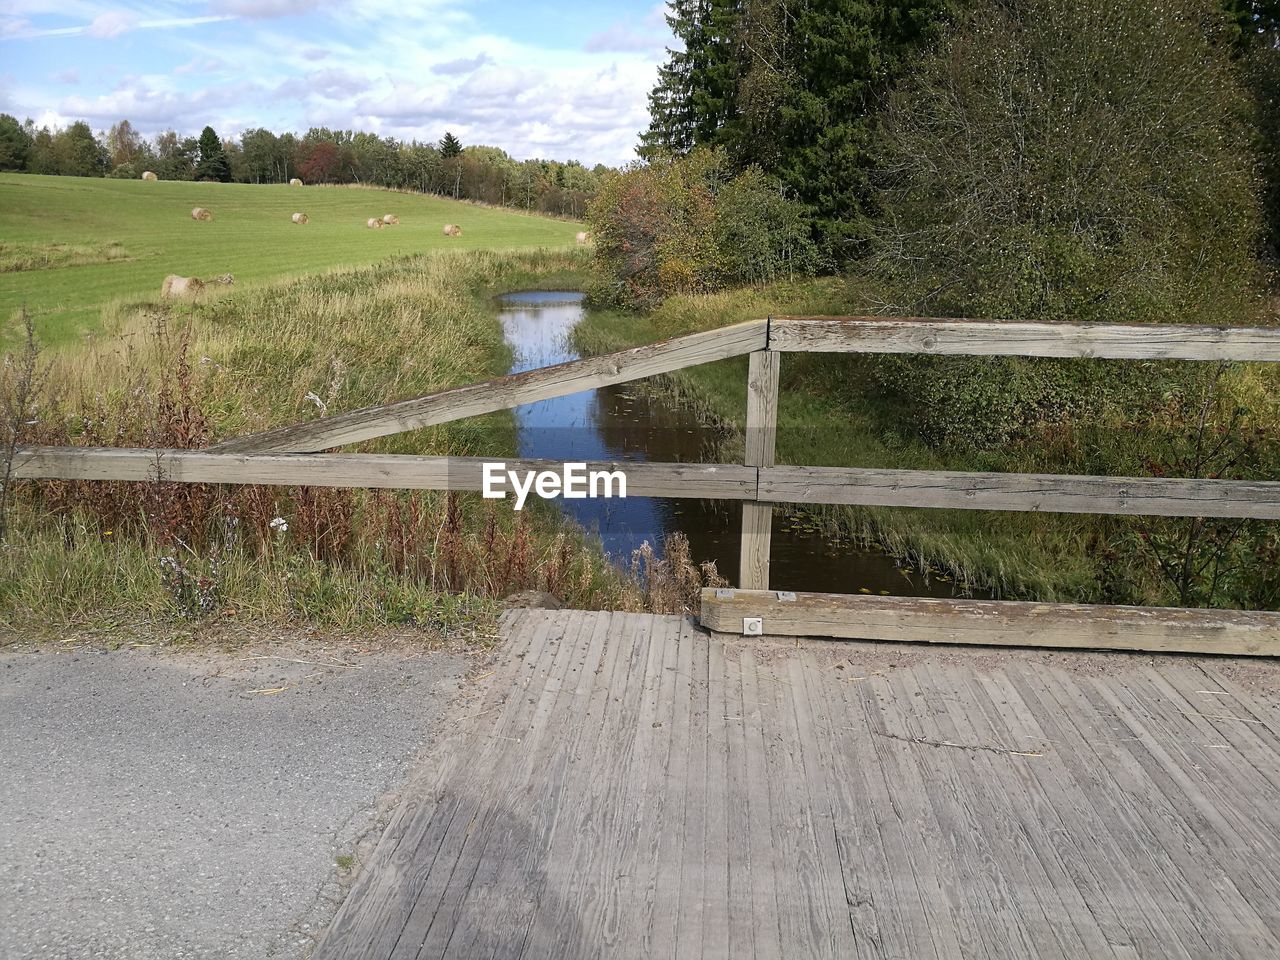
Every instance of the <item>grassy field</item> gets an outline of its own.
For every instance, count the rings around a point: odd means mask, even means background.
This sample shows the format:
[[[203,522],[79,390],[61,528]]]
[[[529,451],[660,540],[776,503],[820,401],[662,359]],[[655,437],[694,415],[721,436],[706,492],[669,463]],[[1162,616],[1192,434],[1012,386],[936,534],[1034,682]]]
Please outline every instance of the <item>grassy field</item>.
[[[101,327],[103,308],[155,298],[166,275],[209,277],[232,273],[239,288],[275,279],[375,263],[390,256],[446,250],[509,250],[572,247],[578,224],[418,194],[352,188],[138,181],[0,174],[0,338],[11,341],[13,317],[24,303],[35,319],[42,341],[54,346]],[[379,230],[367,229],[366,219],[394,212],[401,224]],[[213,222],[193,222],[189,212],[198,205],[213,211]],[[445,238],[441,230],[446,223],[456,223],[463,228],[462,238]],[[307,212],[311,222],[300,227],[289,220],[293,212]]]

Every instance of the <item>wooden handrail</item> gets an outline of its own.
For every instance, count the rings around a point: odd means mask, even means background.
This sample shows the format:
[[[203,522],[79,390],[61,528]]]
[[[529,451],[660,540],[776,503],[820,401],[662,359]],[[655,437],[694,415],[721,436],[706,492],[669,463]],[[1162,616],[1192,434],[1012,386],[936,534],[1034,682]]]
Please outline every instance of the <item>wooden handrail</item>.
[[[769,321],[757,320],[684,336],[605,355],[576,360],[450,389],[425,396],[357,410],[227,441],[212,448],[224,452],[309,453],[487,413],[609,385],[622,383],[765,349]]]
[[[924,318],[786,317],[743,323],[229,440],[205,451],[64,447],[20,447],[11,466],[14,479],[69,479],[476,490],[482,487],[482,465],[495,459],[323,453],[318,451],[749,353],[745,464],[592,463],[587,469],[625,470],[629,495],[744,500],[739,594],[733,605],[704,595],[704,616],[717,630],[739,617],[746,601],[774,610],[775,622],[812,630],[823,617],[854,618],[830,636],[879,636],[867,630],[887,630],[904,639],[903,629],[923,629],[929,613],[941,638],[961,638],[978,623],[1002,636],[1037,625],[1059,629],[1055,609],[1082,623],[1078,613],[1056,605],[941,607],[927,603],[848,604],[821,594],[803,611],[766,594],[772,503],[808,503],[961,509],[1280,519],[1280,481],[1259,481],[978,473],[774,465],[780,353],[798,351],[1167,360],[1280,362],[1280,328],[1044,323]],[[1217,630],[1213,617],[1185,617],[1154,627],[1128,608],[1108,608],[1094,617],[1086,646],[1116,628],[1135,629],[1157,649],[1192,649],[1165,643],[1170,631]],[[1248,628],[1223,651],[1280,653],[1275,614],[1232,622],[1231,629]],[[507,467],[520,471],[555,469],[560,462],[512,459]],[[875,618],[895,617],[892,630]]]
[[[13,478],[109,481],[205,483],[475,491],[483,489],[483,465],[501,460],[509,470],[521,473],[562,468],[564,462],[539,459],[420,456],[385,454],[241,454],[202,450],[86,447],[21,447],[15,452]],[[587,461],[587,471],[625,471],[628,496],[754,500],[758,483],[756,468],[733,464],[668,463]]]
[[[1217,327],[1167,324],[1119,325],[1096,323],[1036,323],[990,320],[872,317],[782,317],[771,320],[768,349],[787,352],[837,352],[1065,358],[1280,362],[1280,327]]]
[[[1035,512],[1280,519],[1280,481],[1257,481],[989,473],[727,464],[596,461],[586,463],[587,470],[622,470],[628,477],[628,495],[739,500],[766,506],[776,503],[854,505]],[[325,486],[473,491],[482,489],[483,466],[503,458],[420,456],[389,454],[240,454],[208,450],[43,446],[17,448],[13,469],[14,479],[47,479]],[[555,470],[563,461],[512,458],[503,460],[508,469],[519,472]],[[765,533],[759,524],[751,536]]]

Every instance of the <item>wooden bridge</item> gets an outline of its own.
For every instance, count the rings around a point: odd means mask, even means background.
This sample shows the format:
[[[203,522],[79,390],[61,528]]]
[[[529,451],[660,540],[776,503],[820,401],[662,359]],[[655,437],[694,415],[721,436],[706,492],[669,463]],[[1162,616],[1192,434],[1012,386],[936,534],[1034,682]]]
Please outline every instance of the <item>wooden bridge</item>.
[[[314,956],[314,960],[465,958],[898,958],[1259,960],[1280,955],[1280,667],[1260,660],[747,638],[709,634],[683,618],[613,613],[522,611],[509,614],[496,660],[428,752],[426,761]]]
[[[768,590],[769,522],[775,502],[1280,519],[1280,482],[903,471],[775,464],[779,362],[786,351],[821,351],[1280,362],[1280,329],[861,318],[770,318],[344,414],[196,450],[20,448],[12,463],[13,477],[481,490],[483,460],[320,452],[412,429],[745,354],[750,356],[745,457],[743,464],[589,464],[589,469],[626,470],[629,495],[743,500],[742,563],[736,588],[704,591],[698,620],[628,614],[530,611],[509,615],[494,665],[431,748],[425,770],[406,796],[315,955],[322,960],[381,958],[705,957],[1026,958],[1260,958],[1280,955],[1280,664],[1280,614],[782,593]],[[516,461],[515,470],[552,469],[552,462]]]

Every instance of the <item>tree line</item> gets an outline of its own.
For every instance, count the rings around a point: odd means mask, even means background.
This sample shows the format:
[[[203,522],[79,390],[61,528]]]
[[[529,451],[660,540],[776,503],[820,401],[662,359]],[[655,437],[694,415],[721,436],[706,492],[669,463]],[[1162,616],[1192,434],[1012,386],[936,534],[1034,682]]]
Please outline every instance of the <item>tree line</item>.
[[[800,0],[670,0],[667,20],[679,42],[662,66],[650,99],[651,124],[641,138],[640,157],[650,163],[668,163],[701,148],[720,152],[728,176],[754,167],[801,209],[826,263],[848,264],[871,253],[885,212],[882,189],[898,163],[886,147],[892,92],[937,59],[947,40],[979,18],[1032,26],[1039,6],[1030,0]],[[1173,22],[1178,35],[1193,33],[1204,42],[1198,53],[1229,68],[1245,102],[1247,138],[1233,145],[1248,153],[1264,178],[1261,194],[1272,249],[1280,232],[1280,0],[1176,0],[1171,5],[1141,4],[1149,24]],[[1141,86],[1146,66],[1174,53],[1189,57],[1188,50],[1170,51],[1156,29],[1148,29],[1141,40],[1151,46],[1133,66],[1129,93]],[[1108,28],[1087,35],[1100,46],[1074,46],[1077,56],[1105,55]],[[1104,25],[1114,12],[1104,3],[1096,13]],[[1135,33],[1142,25],[1126,21],[1112,28]],[[944,67],[958,72],[977,65],[954,61]]]
[[[578,162],[533,159],[518,161],[497,147],[464,145],[450,131],[438,142],[405,141],[364,132],[314,127],[301,136],[254,127],[235,139],[223,139],[208,125],[197,138],[169,130],[148,141],[125,119],[98,135],[82,120],[56,130],[0,113],[0,170],[41,174],[135,179],[148,169],[162,179],[254,183],[284,183],[295,177],[317,184],[362,184],[418,191],[568,217],[581,217],[608,169],[602,165],[589,168]]]

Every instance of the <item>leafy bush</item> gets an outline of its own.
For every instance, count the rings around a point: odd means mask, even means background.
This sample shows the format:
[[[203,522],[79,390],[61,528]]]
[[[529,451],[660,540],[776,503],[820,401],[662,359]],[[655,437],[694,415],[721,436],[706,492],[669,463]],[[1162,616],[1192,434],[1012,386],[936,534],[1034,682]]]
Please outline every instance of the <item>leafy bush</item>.
[[[886,212],[878,263],[902,279],[905,304],[973,315],[1129,322],[1231,322],[1250,317],[1255,309],[1256,249],[1260,231],[1258,188],[1247,125],[1248,105],[1225,46],[1224,19],[1202,0],[1140,0],[1125,4],[1062,4],[1051,0],[980,0],[912,79],[892,97],[885,121],[892,171],[883,194]]]
[[[1247,118],[1249,110],[1226,46],[1225,18],[1208,0],[1139,0],[1125,4],[1063,4],[1053,0],[979,0],[890,101],[886,115],[887,171],[881,197],[885,214],[872,267],[895,291],[893,313],[1115,322],[1241,323],[1258,315],[1260,210]],[[936,442],[981,446],[1008,441],[1109,397],[1123,407],[1150,399],[1152,385],[1141,366],[949,359],[887,361],[877,365],[883,381],[911,400],[927,437]]]
[[[726,282],[763,284],[793,273],[812,273],[819,267],[819,258],[805,212],[800,205],[786,198],[778,181],[767,176],[758,167],[751,167],[725,185],[717,197],[714,233],[719,257],[719,268]]]
[[[761,283],[796,272],[812,272],[818,262],[802,207],[783,196],[780,185],[753,167],[730,179],[722,152],[700,149],[682,157],[634,165],[606,179],[587,212],[594,238],[599,285],[596,294],[607,301],[652,308],[669,294],[709,292],[733,283]]]

